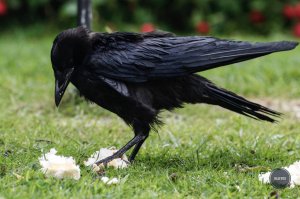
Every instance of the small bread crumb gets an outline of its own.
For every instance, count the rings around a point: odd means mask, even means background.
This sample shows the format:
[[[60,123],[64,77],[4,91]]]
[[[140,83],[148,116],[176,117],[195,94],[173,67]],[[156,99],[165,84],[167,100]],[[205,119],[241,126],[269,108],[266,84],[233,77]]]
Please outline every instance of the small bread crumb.
[[[104,184],[111,185],[119,184],[120,180],[119,182],[119,179],[114,177],[115,178],[110,179],[107,177],[105,176],[101,178],[101,180]]]
[[[51,177],[51,176],[59,179],[68,178],[79,180],[80,178],[80,169],[78,165],[77,166],[73,157],[67,157],[56,155],[57,151],[53,147],[49,152],[43,155],[39,159],[40,164],[42,168],[41,167],[41,171],[45,174],[46,177]]]
[[[109,180],[109,178],[105,176],[101,178],[101,179],[103,183],[107,184],[107,183]]]
[[[119,179],[115,178],[113,178],[107,182],[108,185],[117,184],[119,183]]]
[[[269,179],[271,172],[267,172],[265,173],[259,174],[259,176],[258,176],[260,181],[266,184],[269,184],[270,183],[270,179]]]

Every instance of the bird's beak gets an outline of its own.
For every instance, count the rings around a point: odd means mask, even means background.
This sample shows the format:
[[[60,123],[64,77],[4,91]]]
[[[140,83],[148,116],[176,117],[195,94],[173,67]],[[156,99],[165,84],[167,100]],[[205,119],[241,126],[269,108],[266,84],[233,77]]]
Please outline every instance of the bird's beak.
[[[70,79],[74,70],[74,68],[68,68],[70,69],[66,69],[63,73],[55,73],[55,103],[57,107],[58,107],[64,94],[67,87],[70,81]]]

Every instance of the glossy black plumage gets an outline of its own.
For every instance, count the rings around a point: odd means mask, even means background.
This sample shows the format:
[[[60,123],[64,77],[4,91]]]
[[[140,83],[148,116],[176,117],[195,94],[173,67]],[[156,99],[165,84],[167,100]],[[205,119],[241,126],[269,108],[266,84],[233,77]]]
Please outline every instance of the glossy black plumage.
[[[220,40],[215,38],[209,37],[192,36],[188,37],[143,37],[139,34],[129,33],[117,33],[113,34],[99,33],[94,35],[95,39],[93,40],[96,44],[88,62],[87,62],[95,73],[100,75],[104,75],[111,78],[131,82],[142,82],[158,78],[173,77],[181,76],[210,69],[217,67],[250,59],[268,54],[273,52],[291,49],[295,43],[287,42],[261,43],[252,44],[244,42]]]
[[[140,147],[148,136],[151,127],[160,123],[158,115],[161,110],[170,110],[181,107],[186,103],[205,103],[220,106],[229,110],[257,119],[274,122],[273,116],[277,117],[279,113],[245,99],[229,91],[218,87],[208,80],[194,73],[258,57],[279,51],[291,50],[297,46],[296,42],[253,43],[222,40],[216,38],[195,36],[183,37],[178,37],[170,33],[162,32],[155,32],[142,34],[136,33],[94,33],[81,27],[70,29],[60,33],[54,41],[51,53],[51,58],[56,80],[56,104],[58,105],[69,82],[72,82],[85,98],[118,115],[128,124],[132,126],[135,134],[134,138],[112,157],[108,158],[100,162],[107,162],[114,158],[119,157],[131,147],[135,147],[129,160],[133,160]]]

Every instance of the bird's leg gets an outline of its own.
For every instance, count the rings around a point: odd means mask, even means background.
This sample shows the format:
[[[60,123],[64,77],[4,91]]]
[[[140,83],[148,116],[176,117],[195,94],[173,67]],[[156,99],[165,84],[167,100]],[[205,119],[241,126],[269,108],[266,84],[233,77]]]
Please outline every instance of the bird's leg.
[[[133,139],[132,139],[123,147],[111,156],[96,162],[95,164],[99,165],[103,163],[106,164],[114,159],[123,157],[122,156],[122,155],[135,145],[136,145],[133,150],[130,156],[130,162],[133,161],[139,150],[142,145],[149,135],[150,129],[149,125],[139,121],[135,121],[133,124],[133,127],[135,135]]]
[[[145,138],[136,144],[132,152],[131,153],[130,157],[129,158],[129,162],[133,162],[135,158],[135,157],[137,154],[140,148],[143,144],[146,139],[147,139],[148,135],[148,133]]]
[[[143,144],[146,139],[148,138],[150,130],[150,128],[149,124],[136,121],[133,126],[135,135],[143,135],[143,139],[137,143],[132,151],[130,156],[129,158],[129,162],[133,162],[139,150]]]
[[[141,142],[141,141],[146,139],[147,136],[146,135],[138,134],[136,135],[135,136],[132,140],[131,140],[123,147],[115,153],[113,155],[101,160],[96,162],[95,164],[99,165],[103,163],[106,164],[114,159],[122,157],[122,155],[132,147],[137,144]]]

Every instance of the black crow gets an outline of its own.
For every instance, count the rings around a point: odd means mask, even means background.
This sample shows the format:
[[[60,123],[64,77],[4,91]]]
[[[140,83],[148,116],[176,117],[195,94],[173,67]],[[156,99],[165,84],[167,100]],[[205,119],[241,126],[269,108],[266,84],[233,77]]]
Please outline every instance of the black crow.
[[[134,132],[134,138],[112,156],[102,160],[96,164],[106,163],[115,158],[121,157],[126,151],[135,146],[128,160],[133,161],[140,148],[148,136],[151,129],[161,123],[158,117],[161,110],[171,110],[182,107],[186,103],[202,103],[217,105],[240,114],[259,120],[275,122],[274,117],[279,116],[280,113],[255,103],[217,86],[205,78],[195,73],[263,56],[274,52],[291,50],[296,47],[299,43],[286,41],[265,43],[253,43],[238,41],[223,40],[211,37],[195,36],[176,36],[171,33],[159,31],[147,33],[130,33],[126,32],[104,33],[92,32],[82,27],[62,31],[55,39],[51,52],[51,58],[55,79],[55,102],[58,106],[70,81],[85,98],[116,114],[132,127]]]

